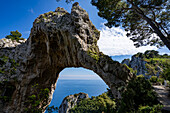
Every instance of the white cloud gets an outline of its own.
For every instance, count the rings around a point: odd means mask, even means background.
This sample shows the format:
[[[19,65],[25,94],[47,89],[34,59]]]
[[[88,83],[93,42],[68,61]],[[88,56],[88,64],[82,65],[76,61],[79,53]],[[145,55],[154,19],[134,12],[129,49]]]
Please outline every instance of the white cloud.
[[[133,41],[131,41],[128,37],[127,39],[126,32],[127,31],[125,31],[119,27],[118,28],[112,27],[114,28],[109,28],[105,26],[103,26],[100,31],[101,31],[100,34],[100,38],[98,42],[98,44],[100,51],[101,51],[105,54],[110,55],[108,56],[121,55],[131,55],[135,54],[139,52],[145,52],[147,50],[156,50],[158,49],[154,46],[145,46],[138,48],[135,47]]]
[[[27,11],[31,12],[33,14],[34,14],[34,10],[32,8]]]

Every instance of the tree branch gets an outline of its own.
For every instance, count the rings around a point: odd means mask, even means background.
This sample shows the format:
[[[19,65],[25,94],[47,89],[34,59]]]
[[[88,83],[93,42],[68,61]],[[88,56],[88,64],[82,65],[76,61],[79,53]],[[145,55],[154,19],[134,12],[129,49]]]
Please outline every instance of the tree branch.
[[[132,3],[134,2],[132,2],[128,0],[126,0],[132,4],[132,7],[139,16],[140,16],[145,20],[146,20],[149,25],[153,28],[155,32],[161,39],[168,48],[170,51],[170,37],[169,34],[166,38],[161,31],[160,31],[158,27],[156,27],[156,26],[152,21],[151,19],[147,17],[141,9],[137,6]]]

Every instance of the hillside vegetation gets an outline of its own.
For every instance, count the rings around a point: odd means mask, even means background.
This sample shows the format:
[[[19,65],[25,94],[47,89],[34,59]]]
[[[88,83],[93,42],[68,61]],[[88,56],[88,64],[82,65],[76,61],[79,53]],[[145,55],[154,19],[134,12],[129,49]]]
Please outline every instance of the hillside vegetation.
[[[161,110],[163,106],[159,104],[159,103],[157,100],[157,95],[153,90],[151,83],[142,76],[138,76],[138,77],[131,80],[126,88],[125,92],[122,95],[122,99],[120,100],[114,99],[110,90],[108,88],[108,92],[104,93],[101,95],[87,99],[82,99],[78,105],[77,105],[68,112],[73,113],[150,113],[161,113]]]
[[[125,89],[123,94],[122,95],[122,99],[118,100],[113,98],[111,91],[109,90],[105,93],[96,97],[94,97],[87,99],[81,100],[81,102],[69,111],[72,113],[161,113],[161,109],[163,108],[163,104],[162,106],[157,99],[157,95],[154,91],[152,85],[152,83],[156,83],[158,82],[162,84],[163,84],[164,80],[170,80],[170,56],[166,54],[162,55],[160,55],[157,51],[151,50],[152,51],[147,51],[144,53],[138,53],[133,56],[135,57],[139,57],[141,60],[147,62],[145,63],[146,71],[145,76],[141,74],[142,75],[139,75],[128,83],[127,87],[123,87],[123,89]],[[135,73],[136,73],[137,70],[133,70],[132,67],[130,67],[125,64],[129,69]],[[151,76],[150,79],[145,79],[147,78],[146,76]]]
[[[157,76],[158,78],[162,78],[170,81],[170,55],[166,54],[162,55],[159,54],[158,51],[153,50],[149,51],[149,50],[144,53],[145,54],[139,53],[134,56],[138,57],[142,57],[141,58],[148,63],[145,64],[147,73],[144,74],[147,76]]]

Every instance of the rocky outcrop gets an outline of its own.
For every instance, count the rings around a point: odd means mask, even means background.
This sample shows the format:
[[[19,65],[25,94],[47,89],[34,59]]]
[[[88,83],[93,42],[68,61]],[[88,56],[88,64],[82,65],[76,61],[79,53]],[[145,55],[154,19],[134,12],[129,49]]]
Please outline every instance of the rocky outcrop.
[[[20,40],[17,42],[16,40],[12,41],[13,40],[9,39],[4,38],[0,40],[0,48],[13,47],[15,47],[20,44],[25,42],[26,40],[27,39],[21,40]]]
[[[147,73],[146,69],[147,70],[145,66],[145,65],[147,62],[143,60],[144,59],[140,57],[136,57],[134,54],[131,59],[132,60],[126,59],[125,58],[122,62],[122,64],[125,64],[134,70],[137,70],[137,74],[136,72],[137,75],[143,74],[145,76],[146,71]]]
[[[125,59],[120,63],[122,64],[126,64],[128,67],[130,64],[130,59]]]
[[[1,58],[2,62],[3,62],[0,68],[4,70],[0,74],[1,87],[0,92],[2,98],[0,98],[0,112],[5,113],[29,113],[34,112],[38,110],[44,111],[51,101],[53,93],[55,89],[57,80],[61,71],[67,67],[83,67],[92,70],[100,76],[109,87],[116,98],[121,98],[121,91],[118,90],[120,86],[125,85],[134,76],[127,67],[123,65],[118,62],[114,61],[109,57],[101,53],[97,45],[97,40],[99,39],[100,33],[95,27],[89,19],[87,12],[78,5],[78,3],[74,3],[70,14],[62,8],[57,8],[53,13],[52,11],[41,15],[34,21],[32,29],[29,37],[26,42],[22,44],[12,48],[0,48],[0,56],[7,56],[7,58]],[[10,101],[6,101],[5,97],[8,97]],[[14,67],[10,71],[11,67]]]
[[[145,60],[142,56],[133,55],[131,59],[132,60],[126,59],[125,58],[122,62],[122,64],[125,64],[134,70],[138,71],[137,72],[136,75],[141,75],[141,74],[145,76],[146,78],[150,78],[152,76],[156,76],[160,77],[159,76],[163,71],[162,67],[160,67],[164,64],[161,64],[161,62],[157,61],[158,62],[160,63],[158,63],[154,64],[154,62],[152,65],[153,60],[152,62]]]
[[[70,95],[64,98],[59,108],[59,111],[57,112],[62,113],[69,113],[69,111],[71,108],[75,108],[73,107],[78,104],[80,101],[80,100],[89,98],[88,94],[84,93],[80,93],[78,94]]]

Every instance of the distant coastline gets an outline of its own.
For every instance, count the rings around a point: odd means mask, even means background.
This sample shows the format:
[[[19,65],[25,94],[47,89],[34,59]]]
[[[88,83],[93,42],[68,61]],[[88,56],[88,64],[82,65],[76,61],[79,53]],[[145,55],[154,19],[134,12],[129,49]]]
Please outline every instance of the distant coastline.
[[[120,63],[125,59],[129,59],[127,58],[131,59],[132,55],[118,55],[114,56],[110,56],[112,59],[118,61]]]

